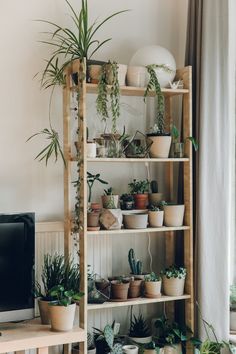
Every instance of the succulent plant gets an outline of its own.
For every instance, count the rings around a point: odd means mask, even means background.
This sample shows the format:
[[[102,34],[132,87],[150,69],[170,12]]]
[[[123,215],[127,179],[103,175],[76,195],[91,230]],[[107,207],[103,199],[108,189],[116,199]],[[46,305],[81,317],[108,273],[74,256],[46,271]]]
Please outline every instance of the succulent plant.
[[[152,271],[149,275],[145,276],[145,281],[148,282],[157,282],[161,280],[161,277],[155,273],[153,272]]]
[[[131,271],[132,274],[137,275],[141,275],[143,272],[143,266],[142,261],[141,261],[137,259],[136,258],[134,250],[131,248],[129,251],[128,255],[128,259]]]
[[[161,270],[161,275],[164,276],[169,279],[172,278],[185,279],[186,275],[186,268],[182,267],[178,267],[174,265],[171,266],[167,268],[162,271]]]
[[[142,314],[141,314],[137,317],[134,315],[131,319],[129,332],[129,336],[132,337],[138,337],[142,338],[150,336],[150,330],[146,320],[144,318]]]

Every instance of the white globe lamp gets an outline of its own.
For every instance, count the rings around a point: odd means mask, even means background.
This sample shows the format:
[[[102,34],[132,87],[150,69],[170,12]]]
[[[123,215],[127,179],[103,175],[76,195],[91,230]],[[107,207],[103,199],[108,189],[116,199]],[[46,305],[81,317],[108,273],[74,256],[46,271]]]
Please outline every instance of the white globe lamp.
[[[162,67],[158,68],[155,70],[161,87],[168,87],[170,82],[174,80],[176,72],[176,64],[175,60],[173,56],[166,48],[156,45],[148,46],[139,49],[133,56],[130,61],[129,66],[144,66],[154,64],[163,66],[172,70],[170,71]]]

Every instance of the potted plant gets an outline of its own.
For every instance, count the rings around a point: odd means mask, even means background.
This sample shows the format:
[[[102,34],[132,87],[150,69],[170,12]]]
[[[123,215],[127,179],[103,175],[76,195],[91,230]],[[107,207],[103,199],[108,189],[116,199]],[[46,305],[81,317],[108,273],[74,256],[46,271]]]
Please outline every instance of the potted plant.
[[[49,310],[50,314],[51,323],[51,327],[53,331],[70,331],[73,327],[76,306],[76,302],[79,302],[82,297],[83,297],[84,293],[80,292],[76,293],[73,289],[66,290],[62,285],[57,285],[50,290],[50,296],[56,299],[50,302]]]
[[[146,320],[144,318],[142,314],[141,313],[138,317],[134,316],[136,315],[132,316],[132,312],[131,315],[129,332],[129,338],[136,343],[144,344],[145,343],[150,343],[152,340],[151,332]]]
[[[199,150],[198,149],[198,144],[196,140],[191,136],[185,138],[183,142],[181,142],[179,141],[180,135],[179,131],[175,125],[172,125],[171,132],[172,139],[171,156],[175,158],[183,158],[184,156],[184,147],[186,142],[189,141],[191,142],[193,146],[195,151]]]
[[[236,331],[236,285],[231,285],[230,288],[230,330],[232,331]]]
[[[128,296],[129,284],[129,280],[126,278],[120,277],[116,280],[111,280],[111,299],[115,300],[119,300],[122,301],[127,300]]]
[[[146,103],[146,98],[150,91],[154,90],[157,98],[157,111],[155,119],[155,123],[151,131],[146,135],[153,143],[151,146],[149,154],[151,158],[168,158],[171,144],[171,138],[170,133],[165,132],[165,101],[155,70],[158,67],[155,64],[146,66],[149,76],[149,81],[146,88],[144,95],[144,100]]]
[[[161,296],[161,277],[156,274],[153,272],[151,272],[150,275],[146,275],[144,279],[145,279],[144,285],[145,293],[145,297],[152,298],[156,298]]]
[[[151,194],[150,192],[148,195],[149,205],[153,205],[158,206],[159,204],[163,199],[163,195],[162,193],[158,193],[158,184],[156,180],[152,180],[150,183]]]
[[[133,213],[127,212],[123,212],[123,216],[124,226],[126,229],[143,229],[147,228],[148,220],[148,214],[145,212],[137,212]]]
[[[172,296],[180,296],[184,294],[184,288],[186,276],[186,268],[182,267],[178,267],[174,265],[173,265],[161,271],[161,273],[163,284],[163,291],[165,295]]]
[[[149,226],[152,227],[161,227],[163,226],[164,212],[165,211],[161,210],[158,206],[152,205],[149,208],[148,214]]]
[[[131,272],[131,276],[133,276],[137,279],[141,279],[144,280],[144,277],[149,273],[144,273],[143,270],[143,262],[138,259],[137,259],[133,248],[131,248],[128,253],[128,260]]]
[[[156,341],[152,341],[149,343],[141,345],[141,351],[139,351],[143,354],[159,354],[160,352],[160,347],[157,346],[155,342]]]
[[[164,201],[163,200],[160,204],[160,206],[164,211],[164,225],[170,227],[179,227],[183,225],[184,218],[185,206],[184,204],[180,204],[168,203]]]
[[[120,196],[120,205],[122,210],[130,210],[134,209],[134,199],[133,195],[125,193]]]
[[[146,209],[148,202],[148,193],[147,195],[149,188],[149,182],[147,179],[138,181],[136,179],[132,179],[134,180],[128,184],[130,191],[130,193],[134,195],[135,207],[137,209]]]
[[[164,354],[182,354],[182,345],[185,346],[187,341],[192,337],[192,333],[190,329],[186,326],[182,326],[176,322],[171,321],[164,316],[159,318],[155,321],[155,326],[158,330],[158,334],[155,338],[156,343],[159,347],[164,349]]]
[[[104,195],[102,196],[102,200],[103,208],[108,209],[116,209],[118,208],[119,200],[119,195],[114,194],[113,192],[113,188],[111,187],[107,188],[109,189],[104,189]]]
[[[101,329],[94,328],[95,333],[94,338],[95,336],[95,343],[97,350],[97,354],[104,354],[108,353],[113,354],[122,354],[123,352],[121,343],[118,343],[116,337],[118,333],[115,332],[115,320],[111,326],[108,324],[105,326],[103,331],[99,330]]]

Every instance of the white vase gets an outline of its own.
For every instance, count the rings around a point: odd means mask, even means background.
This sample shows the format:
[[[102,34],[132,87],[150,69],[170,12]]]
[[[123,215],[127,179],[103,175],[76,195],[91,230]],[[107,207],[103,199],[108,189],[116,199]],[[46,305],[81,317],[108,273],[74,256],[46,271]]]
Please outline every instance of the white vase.
[[[137,343],[142,344],[146,344],[151,342],[152,340],[152,336],[147,336],[149,337],[129,337],[131,340]]]
[[[165,276],[162,277],[163,283],[163,291],[165,295],[170,296],[182,296],[184,293],[185,277],[184,279],[174,278],[168,278]]]
[[[184,213],[185,209],[185,205],[165,205],[164,208],[164,225],[170,227],[179,227],[183,225]]]
[[[171,136],[149,136],[148,134],[148,138],[153,142],[150,148],[149,154],[151,158],[168,158],[169,156],[170,149],[171,143]]]
[[[165,212],[161,210],[159,211],[151,211],[151,209],[148,213],[149,226],[152,227],[162,227],[163,225],[164,213]]]
[[[58,332],[64,331],[68,331],[72,330],[74,321],[76,306],[76,304],[72,304],[68,306],[49,305],[49,309],[51,321],[51,325],[52,331],[60,331]]]
[[[139,87],[145,87],[147,82],[147,70],[145,67],[141,66],[128,66],[127,75],[127,84],[128,86]]]
[[[138,354],[139,348],[138,346],[132,345],[126,345],[122,347],[124,353],[127,354]]]

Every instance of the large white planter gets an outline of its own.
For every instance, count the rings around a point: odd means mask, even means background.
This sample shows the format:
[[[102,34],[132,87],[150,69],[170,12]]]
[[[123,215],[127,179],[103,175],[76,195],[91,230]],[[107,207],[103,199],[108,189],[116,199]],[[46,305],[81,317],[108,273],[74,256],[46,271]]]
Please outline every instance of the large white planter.
[[[185,209],[185,205],[165,205],[164,208],[164,224],[165,226],[174,227],[178,227],[183,225],[184,213]]]
[[[151,158],[168,158],[169,156],[170,149],[171,143],[171,136],[149,136],[148,134],[148,138],[153,142],[150,148],[149,154]]]
[[[122,347],[124,353],[127,354],[138,354],[139,348],[138,346],[134,345],[126,345]]]
[[[163,291],[165,295],[170,296],[181,296],[185,293],[184,292],[185,279],[173,278],[169,278],[169,279],[165,276],[162,277],[163,283]]]
[[[147,228],[148,218],[148,214],[146,213],[138,213],[134,214],[124,214],[123,217],[124,225],[126,229],[143,229]]]
[[[145,296],[149,298],[153,298],[160,297],[161,295],[161,281],[151,282],[145,281],[144,285],[145,289]]]
[[[230,311],[230,330],[232,331],[236,331],[236,312],[234,311]]]
[[[152,227],[162,227],[163,225],[164,213],[165,212],[161,210],[159,211],[151,211],[151,209],[148,213],[149,226]]]
[[[142,337],[144,338],[138,337],[129,337],[131,340],[137,343],[142,344],[146,344],[151,342],[152,340],[152,336],[147,336],[149,337]]]
[[[87,142],[87,157],[90,158],[95,158],[96,156],[96,143],[92,142]]]
[[[54,331],[60,331],[58,332],[64,331],[68,331],[72,330],[74,321],[76,306],[76,304],[72,304],[68,306],[59,306],[49,305],[50,316],[51,320],[51,329]]]

